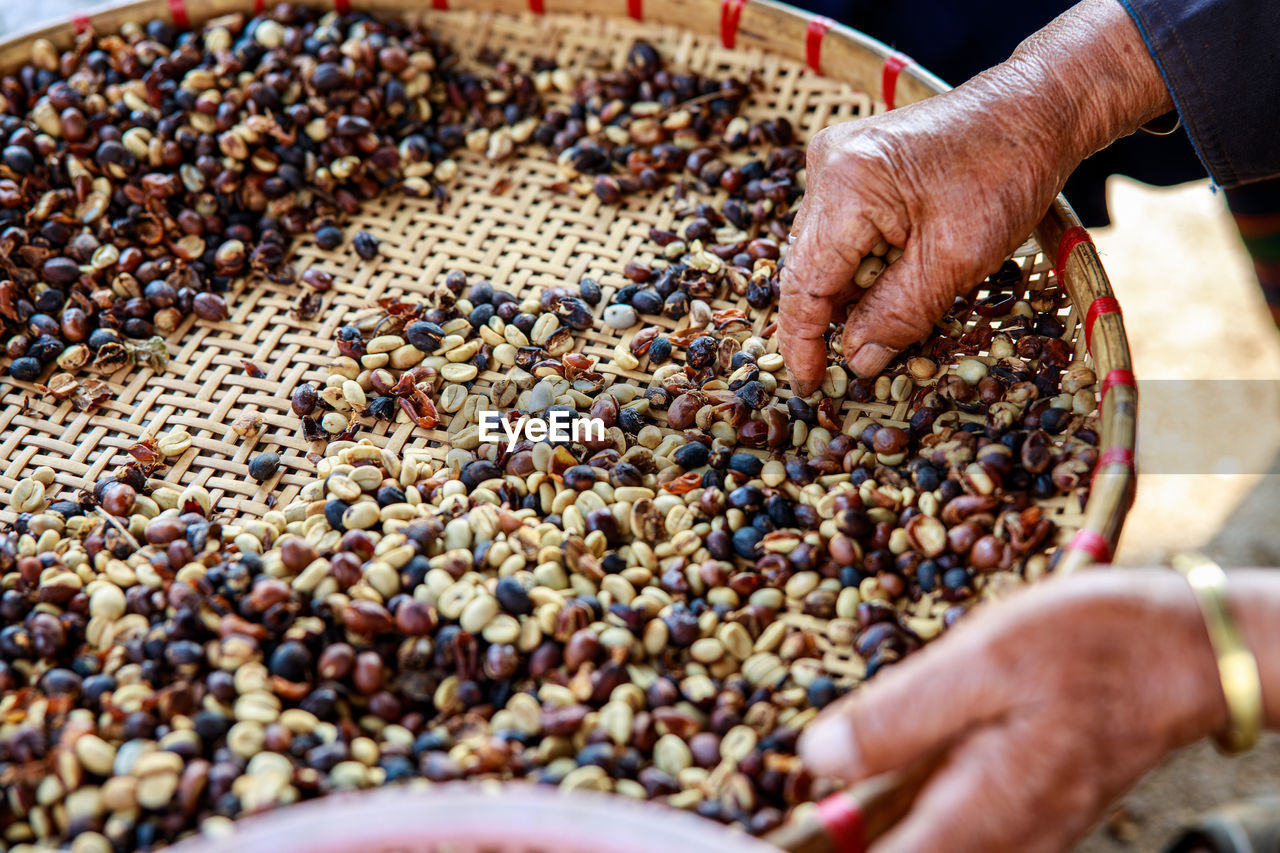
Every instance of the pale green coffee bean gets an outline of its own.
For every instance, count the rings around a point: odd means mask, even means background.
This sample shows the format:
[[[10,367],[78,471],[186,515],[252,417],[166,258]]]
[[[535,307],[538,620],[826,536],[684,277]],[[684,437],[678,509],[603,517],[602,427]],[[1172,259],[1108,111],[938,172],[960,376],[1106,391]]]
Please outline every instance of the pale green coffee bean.
[[[468,363],[460,363],[450,362],[442,367],[440,371],[441,376],[448,382],[457,383],[464,383],[472,380],[476,378],[479,372],[476,365]]]

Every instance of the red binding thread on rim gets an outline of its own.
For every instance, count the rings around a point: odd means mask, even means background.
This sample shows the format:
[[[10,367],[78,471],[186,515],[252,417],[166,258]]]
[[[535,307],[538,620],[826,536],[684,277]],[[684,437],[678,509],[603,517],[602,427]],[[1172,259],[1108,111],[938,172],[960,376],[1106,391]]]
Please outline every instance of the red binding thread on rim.
[[[862,812],[857,803],[849,796],[842,794],[834,794],[820,801],[817,805],[817,818],[832,842],[832,849],[845,853],[863,853],[868,848]]]
[[[189,19],[185,3],[185,0],[168,0],[168,5],[173,22],[178,28],[183,29],[189,28]]]
[[[1098,458],[1091,478],[1091,482],[1095,481],[1104,467],[1111,465],[1123,465],[1131,472],[1135,472],[1135,463],[1133,449],[1117,446],[1106,449]]]
[[[643,20],[643,5],[642,0],[628,0],[627,4],[629,17],[639,21]]]
[[[265,7],[265,0],[255,0],[254,5],[254,14],[260,14],[264,11]]]
[[[83,13],[76,13],[70,16],[70,21],[77,35],[82,34],[92,28],[92,22],[90,17]]]
[[[821,49],[824,36],[834,22],[829,18],[822,16],[815,16],[809,21],[806,31],[806,61],[809,67],[816,73],[821,74]]]
[[[901,52],[895,52],[885,60],[882,75],[882,98],[889,110],[895,109],[895,102],[896,86],[900,71],[914,61]]]
[[[1131,448],[1120,446],[1107,448],[1099,457],[1095,467],[1101,467],[1113,464],[1123,464],[1130,468],[1134,468],[1134,454]]]
[[[1080,226],[1073,226],[1065,231],[1059,243],[1056,259],[1055,270],[1058,277],[1062,277],[1065,269],[1065,265],[1072,250],[1081,243],[1086,243],[1093,245],[1087,230]]]
[[[1133,372],[1129,370],[1121,369],[1116,369],[1109,372],[1104,378],[1101,384],[1100,393],[1100,397],[1101,401],[1105,401],[1106,395],[1111,388],[1123,386],[1136,388],[1135,379]]]
[[[1080,529],[1073,537],[1068,546],[1068,550],[1083,551],[1099,563],[1109,563],[1111,558],[1111,549],[1105,538],[1094,531],[1087,529]]]
[[[1084,327],[1086,346],[1091,353],[1091,340],[1093,328],[1099,317],[1105,314],[1122,314],[1121,308],[1116,298],[1103,296],[1094,299],[1086,313]]]
[[[722,46],[728,49],[734,49],[741,11],[747,0],[722,0],[720,29]]]
[[[529,0],[530,11],[534,14],[541,15],[545,13],[545,7],[544,0]]]
[[[350,4],[349,0],[334,0],[334,7],[336,12],[340,14],[346,14],[350,12]]]
[[[449,7],[448,0],[432,0],[433,9],[440,11],[448,11]]]

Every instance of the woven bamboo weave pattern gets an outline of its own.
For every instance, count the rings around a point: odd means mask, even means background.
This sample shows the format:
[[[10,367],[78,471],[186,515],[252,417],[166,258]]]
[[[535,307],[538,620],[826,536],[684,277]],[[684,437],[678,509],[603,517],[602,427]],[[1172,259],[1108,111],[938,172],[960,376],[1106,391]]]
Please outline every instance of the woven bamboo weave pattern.
[[[194,444],[157,477],[176,485],[200,484],[209,489],[218,508],[228,513],[257,512],[291,501],[313,470],[297,419],[289,409],[290,392],[302,381],[322,382],[334,356],[333,334],[349,314],[388,296],[412,299],[428,294],[452,268],[523,296],[591,274],[605,287],[598,317],[613,290],[626,281],[620,273],[626,260],[653,258],[649,227],[670,227],[675,221],[670,190],[635,196],[615,207],[549,189],[561,176],[548,154],[534,147],[498,165],[463,151],[449,202],[440,210],[434,201],[389,195],[367,205],[347,223],[345,245],[326,253],[307,238],[295,244],[293,259],[298,274],[313,264],[333,274],[335,283],[315,321],[300,321],[289,314],[301,289],[253,277],[231,295],[231,317],[215,325],[189,318],[168,341],[171,360],[163,374],[139,366],[110,377],[114,399],[89,414],[45,402],[29,386],[0,379],[0,491],[6,492],[40,465],[55,469],[57,485],[49,491],[83,488],[125,460],[125,450],[138,439],[185,426]],[[722,76],[755,77],[762,84],[746,106],[749,119],[787,116],[804,140],[824,126],[884,109],[872,96],[833,79],[817,76],[802,63],[739,44],[729,51],[717,37],[621,18],[589,18],[577,15],[507,15],[462,10],[427,14],[425,21],[469,57],[486,47],[518,62],[549,55],[571,70],[622,64],[629,44],[642,37],[660,46],[670,65]],[[411,424],[369,423],[360,434],[396,451],[414,447],[443,459],[454,424],[427,431]],[[602,370],[647,385],[645,373],[623,371],[608,362],[621,333],[600,324],[579,336],[582,351],[599,359]],[[1019,292],[1059,286],[1049,258],[1030,240],[1015,256],[1024,273]],[[864,415],[901,425],[909,414],[908,403],[857,403],[846,399],[841,410],[848,424]],[[268,448],[281,453],[283,475],[261,487],[244,475],[249,457]],[[1081,499],[1071,496],[1046,504],[1065,535],[1083,523]],[[351,250],[350,237],[364,228],[381,240],[381,256],[365,263]],[[263,417],[263,431],[253,440],[238,439],[230,423],[246,412]],[[713,308],[743,308],[760,334],[772,323],[772,312],[756,312],[741,301],[717,300]],[[1075,308],[1060,309],[1077,359],[1086,357]],[[485,371],[473,389],[481,395],[500,374]],[[674,330],[680,323],[660,317],[645,320]],[[254,379],[243,361],[253,361],[266,375]]]

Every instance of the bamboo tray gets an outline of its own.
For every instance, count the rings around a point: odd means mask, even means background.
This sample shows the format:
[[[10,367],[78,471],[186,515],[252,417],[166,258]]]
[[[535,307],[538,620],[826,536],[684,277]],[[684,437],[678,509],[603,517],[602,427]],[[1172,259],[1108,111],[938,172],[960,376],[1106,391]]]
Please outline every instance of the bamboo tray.
[[[299,321],[289,315],[298,290],[253,277],[232,291],[230,318],[214,325],[188,318],[168,340],[171,362],[161,374],[139,366],[108,377],[114,397],[90,413],[42,401],[31,385],[0,377],[0,493],[41,465],[57,472],[51,492],[85,487],[126,458],[126,449],[141,438],[185,426],[194,444],[161,475],[169,484],[202,484],[225,513],[259,512],[291,501],[313,470],[297,419],[289,409],[291,391],[302,381],[322,382],[335,351],[332,335],[347,313],[383,297],[425,294],[454,267],[523,295],[592,274],[609,294],[625,280],[620,272],[626,260],[652,258],[649,227],[667,227],[673,219],[665,192],[633,197],[616,207],[545,190],[557,177],[555,162],[535,148],[495,165],[461,151],[459,176],[442,211],[433,202],[393,194],[368,204],[349,222],[343,247],[326,253],[305,237],[293,246],[296,270],[318,264],[336,280],[316,321]],[[946,85],[899,54],[862,34],[769,0],[649,0],[434,0],[429,9],[424,0],[304,0],[316,7],[419,14],[466,57],[486,46],[520,62],[549,55],[569,69],[602,60],[620,65],[632,40],[644,37],[660,47],[670,64],[719,75],[756,73],[764,86],[746,107],[750,119],[786,115],[804,140],[828,124],[884,111],[943,91]],[[1060,572],[1109,559],[1132,497],[1136,399],[1123,323],[1098,256],[1065,200],[1060,197],[1014,258],[1024,272],[1020,292],[1063,286],[1071,304],[1060,311],[1075,360],[1090,363],[1105,389],[1098,418],[1102,459],[1087,505],[1072,495],[1045,504],[1059,527]],[[0,41],[0,69],[7,70],[27,59],[30,41],[42,36],[65,48],[85,26],[111,33],[128,21],[164,19],[194,26],[218,14],[262,9],[264,0],[142,0],[110,7]],[[448,448],[449,424],[428,432],[411,424],[378,423],[361,434],[390,449],[421,448],[442,458]],[[586,352],[599,358],[603,371],[644,383],[645,376],[609,365],[618,332],[603,326],[587,334]],[[248,458],[266,448],[280,453],[284,475],[263,488],[244,475]],[[846,399],[841,410],[850,423],[862,415],[901,425],[908,415],[907,404],[856,403]],[[365,228],[381,239],[382,257],[363,263],[350,248],[350,236]],[[233,419],[256,411],[265,427],[253,441],[241,441],[230,428]],[[757,334],[772,321],[772,312],[752,312],[745,303],[720,300],[715,306],[748,309]],[[241,365],[247,358],[266,373],[255,379]],[[484,371],[475,389],[481,393],[498,374]],[[1091,317],[1091,350],[1082,328]],[[14,520],[6,507],[0,521]]]

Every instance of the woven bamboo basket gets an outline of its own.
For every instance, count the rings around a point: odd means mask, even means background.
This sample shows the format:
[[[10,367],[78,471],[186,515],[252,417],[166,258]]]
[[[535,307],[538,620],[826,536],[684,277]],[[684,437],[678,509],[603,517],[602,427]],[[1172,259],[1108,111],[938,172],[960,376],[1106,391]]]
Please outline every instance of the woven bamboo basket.
[[[40,465],[56,471],[56,491],[83,488],[124,460],[127,448],[142,438],[183,426],[193,437],[193,445],[160,476],[173,485],[204,485],[225,514],[257,513],[292,500],[315,469],[289,402],[292,390],[303,381],[322,382],[335,351],[332,336],[347,314],[387,296],[413,297],[428,293],[451,268],[523,295],[590,274],[602,282],[606,297],[625,281],[620,271],[627,260],[652,258],[649,227],[668,227],[674,219],[665,193],[636,196],[615,207],[546,190],[558,177],[553,160],[534,148],[496,165],[464,152],[448,205],[392,194],[368,204],[348,223],[346,244],[329,253],[300,238],[292,254],[298,273],[313,264],[331,273],[335,282],[316,321],[300,321],[289,314],[298,290],[253,277],[230,294],[231,317],[215,325],[188,318],[168,340],[171,362],[160,374],[140,366],[109,376],[113,399],[89,413],[46,401],[28,384],[0,378],[0,491],[6,492]],[[633,39],[644,38],[659,46],[672,66],[743,78],[753,70],[764,86],[746,105],[749,119],[786,115],[804,140],[828,124],[877,113],[944,91],[945,84],[888,47],[860,33],[769,0],[603,0],[303,0],[313,6],[420,15],[466,57],[487,46],[518,62],[549,55],[568,69],[606,61],[620,66]],[[1086,504],[1074,495],[1045,504],[1059,528],[1060,572],[1108,559],[1132,498],[1136,398],[1123,322],[1097,252],[1061,196],[1014,257],[1023,272],[1016,293],[1062,287],[1070,298],[1060,313],[1076,360],[1091,364],[1104,389],[1099,416],[1101,462]],[[42,36],[65,48],[84,27],[111,33],[126,22],[157,18],[195,26],[216,15],[262,9],[262,0],[144,0],[109,7],[0,42],[0,69],[8,70],[28,59],[30,41]],[[361,434],[394,451],[414,449],[443,459],[452,429],[448,422],[429,432],[411,424],[376,424]],[[584,351],[598,358],[604,372],[645,384],[645,376],[609,364],[619,333],[602,325],[585,334]],[[856,403],[846,398],[841,411],[849,423],[863,415],[902,426],[908,415],[907,403]],[[268,448],[280,453],[284,475],[264,487],[244,476],[249,457]],[[350,235],[366,228],[381,240],[382,254],[375,262],[362,262],[350,247]],[[237,438],[230,423],[245,412],[262,415],[264,430],[251,442]],[[745,309],[758,334],[773,321],[772,311],[755,312],[743,300],[713,305]],[[498,374],[485,372],[475,388],[480,394]],[[247,359],[266,374],[256,379],[242,367]]]

